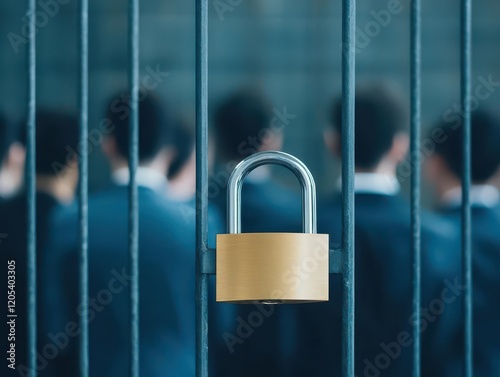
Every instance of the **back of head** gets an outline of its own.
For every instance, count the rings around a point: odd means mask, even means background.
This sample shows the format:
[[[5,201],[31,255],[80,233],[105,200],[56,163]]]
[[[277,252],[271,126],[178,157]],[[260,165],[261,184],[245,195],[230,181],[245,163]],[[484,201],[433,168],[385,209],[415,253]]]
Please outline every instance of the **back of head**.
[[[139,163],[147,163],[154,159],[162,150],[166,145],[168,138],[171,125],[171,121],[168,119],[164,110],[164,105],[153,93],[149,92],[145,98],[140,98],[139,105],[139,152]],[[130,99],[129,93],[118,92],[108,103],[107,112],[107,117],[112,124],[109,128],[113,131],[109,134],[116,142],[117,153],[123,158],[128,160],[129,151],[130,109],[129,103]]]
[[[180,120],[182,121],[176,122],[173,132],[173,146],[175,154],[174,158],[168,172],[168,178],[173,178],[179,173],[192,155],[195,144],[195,136],[193,127],[188,122]]]
[[[36,173],[44,175],[55,176],[62,171],[61,169],[69,167],[68,163],[74,163],[75,154],[74,153],[77,149],[79,135],[78,128],[78,118],[72,114],[53,110],[39,110],[36,114]]]
[[[355,101],[355,164],[357,168],[368,170],[374,169],[388,151],[391,149],[394,139],[397,134],[407,132],[406,110],[395,90],[386,85],[380,84],[369,86],[356,88]],[[331,122],[340,136],[342,127],[342,98],[339,98],[333,105],[331,113]]]
[[[485,111],[477,110],[471,113],[471,178],[473,183],[483,183],[489,180],[496,173],[500,166],[500,120],[491,113]],[[458,178],[462,178],[463,162],[463,135],[462,122],[458,128],[454,123],[441,122],[431,131],[434,132],[438,129],[442,130],[444,136],[442,143],[436,143],[436,150],[437,155],[441,156],[452,173]]]
[[[19,135],[17,127],[4,116],[0,112],[0,162],[3,161],[7,157],[8,151],[12,143],[18,140],[20,135]]]
[[[253,144],[252,154],[258,151],[258,147],[262,145],[264,141],[262,137],[261,130],[269,128],[272,117],[272,107],[265,97],[257,91],[243,90],[233,94],[224,100],[220,106],[215,110],[214,121],[218,151],[224,159],[231,160],[241,160],[244,156],[241,151],[242,147],[249,143],[250,137],[254,141]],[[251,148],[246,148],[245,154],[247,150]]]

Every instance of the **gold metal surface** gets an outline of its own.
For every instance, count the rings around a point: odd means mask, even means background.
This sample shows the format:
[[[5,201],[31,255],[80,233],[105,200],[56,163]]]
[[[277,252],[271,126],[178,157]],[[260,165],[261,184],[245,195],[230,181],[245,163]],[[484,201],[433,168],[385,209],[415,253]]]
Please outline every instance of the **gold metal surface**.
[[[324,301],[328,301],[329,264],[328,234],[282,233],[243,233],[239,234],[217,234],[216,263],[216,298],[218,302],[250,303],[257,301],[264,303],[302,303]]]

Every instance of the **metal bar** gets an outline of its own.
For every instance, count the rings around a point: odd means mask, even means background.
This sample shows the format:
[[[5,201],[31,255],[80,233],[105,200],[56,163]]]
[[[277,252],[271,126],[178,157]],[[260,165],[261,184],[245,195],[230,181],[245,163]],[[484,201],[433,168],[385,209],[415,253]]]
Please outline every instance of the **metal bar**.
[[[27,209],[27,252],[28,286],[28,353],[29,377],[36,377],[37,373],[36,355],[37,339],[37,294],[36,279],[37,281],[36,260],[36,30],[35,21],[36,4],[35,0],[28,0],[28,8],[27,12],[28,24],[28,79],[27,132],[26,181]]]
[[[342,40],[343,44],[342,65],[342,147],[342,229],[343,273],[342,277],[344,289],[342,313],[342,377],[354,377],[354,372],[355,289],[354,216],[355,212],[354,201],[354,174],[355,166],[354,162],[355,134],[355,32],[356,10],[356,0],[343,0],[342,17]]]
[[[208,249],[206,253],[204,253],[202,262],[201,267],[201,274],[214,275],[216,274],[216,261],[215,257],[216,253],[216,250],[212,248],[208,248]]]
[[[80,377],[89,377],[89,350],[88,317],[88,205],[88,146],[87,142],[88,130],[88,0],[80,0],[79,5],[79,23],[80,62],[79,79],[80,131],[80,145],[81,151],[79,161],[79,184],[78,188],[79,196],[79,215],[80,249],[80,268],[79,272],[80,276],[80,301],[82,305],[80,320],[81,335],[80,338]]]
[[[207,254],[208,224],[208,109],[208,0],[196,0],[196,122],[196,237],[196,344],[196,377],[208,377],[208,275],[202,272],[203,262]]]
[[[262,165],[271,164],[279,165],[285,167],[294,173],[301,185],[302,191],[302,200],[303,206],[302,213],[304,233],[316,233],[317,228],[316,221],[316,187],[314,179],[311,173],[305,164],[297,158],[289,154],[278,151],[268,151],[256,153],[246,158],[237,165],[233,171],[228,181],[227,208],[227,221],[229,234],[241,233],[241,191],[245,177],[254,169]]]
[[[129,71],[130,105],[129,150],[129,170],[130,174],[129,189],[129,252],[131,276],[130,297],[131,312],[130,323],[130,375],[133,377],[139,377],[139,246],[138,242],[139,222],[138,218],[139,214],[138,191],[136,175],[139,159],[138,155],[139,131],[139,107],[138,103],[139,89],[139,0],[129,0]]]
[[[411,70],[411,99],[410,150],[412,171],[411,180],[411,217],[412,239],[412,263],[413,305],[412,312],[417,321],[413,327],[413,366],[412,377],[420,377],[421,351],[420,322],[421,280],[421,226],[420,209],[421,163],[420,152],[421,122],[421,0],[413,0],[411,4],[411,24],[410,28],[411,36],[410,50]]]
[[[473,341],[472,318],[473,314],[472,305],[472,258],[471,235],[471,205],[470,201],[471,169],[471,130],[470,99],[471,91],[471,18],[472,9],[471,0],[461,0],[461,99],[463,111],[463,163],[462,186],[462,244],[463,278],[466,287],[465,292],[463,305],[464,317],[464,332],[465,336],[464,347],[464,375],[467,377],[472,377],[473,373]]]

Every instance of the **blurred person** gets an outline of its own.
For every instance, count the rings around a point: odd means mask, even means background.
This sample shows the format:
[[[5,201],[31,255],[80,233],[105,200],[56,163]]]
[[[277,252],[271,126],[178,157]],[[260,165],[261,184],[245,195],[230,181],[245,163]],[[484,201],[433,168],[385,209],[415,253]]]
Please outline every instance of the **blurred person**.
[[[219,157],[216,167],[210,178],[209,196],[219,207],[222,213],[226,216],[226,190],[229,176],[236,165],[245,158],[257,152],[282,149],[285,128],[287,123],[286,114],[275,112],[267,99],[257,91],[247,90],[240,90],[227,97],[215,111],[213,122],[216,150]],[[270,166],[266,165],[254,170],[246,177],[242,192],[242,231],[247,232],[281,232],[302,231],[301,220],[300,197],[294,192],[279,184],[272,179]]]
[[[473,324],[474,374],[478,376],[500,376],[500,340],[498,336],[500,332],[500,305],[497,300],[500,295],[500,278],[498,272],[500,265],[500,191],[490,183],[500,166],[500,120],[490,113],[479,109],[471,113],[471,180],[470,197],[472,209],[473,291]],[[426,173],[438,196],[440,212],[454,221],[458,230],[461,225],[461,183],[463,164],[463,131],[461,122],[456,124],[443,122],[432,129],[430,137],[440,136],[435,145],[435,153],[426,160]],[[457,347],[457,359],[463,358],[463,347]]]
[[[196,165],[195,142],[194,128],[184,121],[181,121],[175,129],[173,139],[173,147],[174,157],[167,174],[168,182],[168,195],[173,199],[186,202],[190,200],[194,197],[196,189]]]
[[[355,372],[357,376],[404,376],[412,374],[412,334],[415,318],[412,312],[412,271],[410,205],[401,193],[396,170],[407,154],[409,142],[405,109],[393,88],[383,84],[374,84],[357,88],[355,100],[355,277],[356,312],[355,319]],[[453,226],[442,219],[423,213],[421,231],[422,259],[422,326],[422,376],[439,376],[444,368],[448,350],[453,343],[459,323],[460,303],[455,297],[456,304],[446,304],[442,312],[434,313],[431,303],[441,298],[444,291],[451,296],[449,284],[454,284],[459,273],[459,246],[455,243],[458,235]],[[341,275],[330,276],[330,302],[311,305],[302,305],[299,310],[300,341],[296,353],[300,363],[295,369],[295,376],[319,376],[340,373],[342,362],[341,341],[342,317],[341,313],[343,288]],[[342,224],[341,195],[335,193],[318,208],[318,233],[328,233],[333,247],[341,246]],[[334,102],[331,113],[332,127],[325,130],[325,144],[336,157],[341,157],[342,103],[340,98]]]
[[[216,303],[212,318],[217,318],[218,324],[210,327],[212,343],[217,346],[211,361],[215,376],[285,376],[287,360],[295,356],[290,353],[290,341],[293,337],[292,318],[292,311],[284,306],[246,305],[237,305]],[[271,104],[261,93],[251,90],[240,90],[228,96],[214,111],[213,122],[216,152],[219,157],[214,171],[210,176],[209,198],[218,206],[225,219],[227,215],[227,184],[229,176],[236,165],[245,158],[257,152],[281,149],[284,135],[283,130],[289,122],[285,114],[273,112]],[[271,179],[271,170],[269,166],[263,166],[256,169],[247,176],[243,185],[241,200],[242,214],[242,232],[302,232],[300,200],[300,196]],[[242,322],[248,324],[248,319],[256,312],[260,315],[265,315],[262,325],[251,329],[251,336],[241,338]]]
[[[167,172],[168,185],[167,186],[166,195],[172,200],[179,202],[182,210],[188,216],[195,216],[196,170],[195,136],[193,127],[183,119],[177,118],[172,133],[172,161]],[[224,233],[221,216],[218,208],[213,203],[209,203],[208,210],[208,217],[209,227],[208,242],[210,247],[215,247],[216,234]],[[209,158],[209,169],[210,167],[210,156]]]
[[[195,256],[194,233],[194,217],[183,213],[178,204],[166,199],[165,192],[167,184],[166,175],[171,159],[171,153],[165,143],[172,130],[172,118],[158,98],[149,93],[139,104],[139,165],[136,176],[138,185],[139,205],[140,347],[140,374],[146,376],[192,376],[195,372],[194,357],[195,326],[194,315]],[[129,331],[130,303],[129,294],[130,276],[128,247],[129,241],[128,209],[129,203],[129,176],[128,165],[130,109],[127,102],[119,100],[119,94],[110,103],[103,121],[109,131],[102,144],[102,148],[111,166],[113,185],[108,189],[91,196],[88,203],[89,225],[89,280],[90,376],[121,377],[129,373]],[[48,363],[57,363],[59,376],[77,375],[79,332],[67,328],[68,323],[78,324],[82,314],[78,294],[79,247],[77,209],[57,213],[55,220],[56,226],[50,245],[59,256],[59,263],[52,265],[51,299],[48,303],[51,317],[47,324],[48,330],[57,339],[63,339],[68,345],[59,351],[58,358]]]
[[[36,194],[35,198],[36,222],[37,281],[38,293],[38,308],[42,306],[45,299],[44,290],[47,276],[43,265],[54,262],[52,251],[44,248],[50,228],[50,215],[60,205],[69,205],[73,200],[78,178],[77,156],[67,152],[76,149],[78,138],[78,125],[77,118],[72,114],[58,111],[40,110],[36,114]],[[27,274],[27,201],[26,192],[24,191],[0,204],[0,230],[2,237],[0,244],[4,261],[2,265],[12,264],[15,268],[15,274],[16,332],[14,341],[16,354],[16,366],[21,375],[26,375],[27,357]],[[38,322],[44,322],[43,312],[39,308],[38,315]],[[1,336],[0,344],[7,342],[7,334]],[[39,346],[43,346],[42,339],[45,334],[39,333]],[[1,348],[6,350],[11,348],[5,345]],[[7,303],[6,291],[3,294]]]
[[[20,139],[20,133],[17,127],[5,117],[0,114],[0,198],[7,198],[16,194],[22,185],[24,171],[25,149]]]

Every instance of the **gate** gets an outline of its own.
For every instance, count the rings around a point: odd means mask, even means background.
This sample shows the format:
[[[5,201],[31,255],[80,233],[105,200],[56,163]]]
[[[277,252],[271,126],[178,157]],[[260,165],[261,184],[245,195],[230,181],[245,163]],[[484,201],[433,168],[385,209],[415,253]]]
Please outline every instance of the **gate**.
[[[343,308],[342,353],[342,376],[354,377],[354,276],[354,125],[356,0],[343,0],[342,23],[342,115],[342,218],[343,226],[341,250],[330,250],[330,272],[342,274],[345,291],[342,301]],[[208,165],[207,160],[208,138],[208,0],[196,0],[196,173],[196,241],[197,249],[196,272],[196,377],[208,377],[208,277],[215,272],[215,250],[208,248]],[[129,194],[129,257],[132,279],[130,287],[131,308],[130,327],[130,376],[139,377],[139,339],[138,202],[136,174],[138,162],[139,18],[139,0],[129,0],[129,85],[131,96],[129,167],[130,171]],[[471,73],[471,0],[461,0],[461,102],[464,112],[462,233],[463,278],[466,288],[463,305],[465,337],[464,362],[466,377],[472,377],[472,342],[471,215],[469,194],[470,190],[470,115]],[[87,224],[88,182],[87,138],[88,128],[88,0],[79,0],[79,69],[80,139],[81,151],[78,195],[79,201],[80,257],[80,296],[82,304],[80,350],[80,377],[89,376],[88,359],[89,348],[87,314],[88,310],[88,234]],[[35,162],[36,52],[35,0],[28,0],[27,12],[29,40],[28,44],[27,157],[26,182],[28,205],[28,301],[29,357],[30,377],[36,377],[36,301]],[[413,278],[413,314],[420,321],[420,286],[421,282],[420,253],[420,172],[421,26],[421,0],[411,0],[411,163],[412,167],[411,186],[411,205]],[[418,321],[413,328],[413,377],[420,377],[420,325]]]

